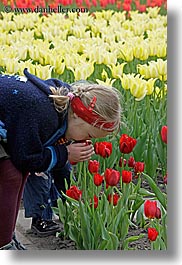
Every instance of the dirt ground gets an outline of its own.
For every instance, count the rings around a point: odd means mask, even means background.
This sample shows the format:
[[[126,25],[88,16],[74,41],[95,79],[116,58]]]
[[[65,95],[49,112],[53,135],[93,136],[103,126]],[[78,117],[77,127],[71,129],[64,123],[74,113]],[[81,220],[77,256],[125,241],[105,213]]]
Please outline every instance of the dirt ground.
[[[19,227],[19,229],[28,240],[33,245],[33,249],[42,250],[76,250],[76,248],[75,244],[72,240],[68,239],[65,239],[62,237],[55,236],[39,237],[32,232],[31,229],[26,230],[26,232],[22,230],[22,232]],[[138,235],[142,233],[145,234],[145,237],[134,242],[130,243],[130,245],[129,245],[132,249],[139,250],[150,250],[150,244],[147,238],[147,231],[144,229],[140,228],[130,229],[129,233],[129,237],[130,236]],[[61,229],[63,232],[63,227],[61,223],[60,224]]]
[[[21,207],[22,217],[21,217],[17,225],[18,236],[19,240],[23,243],[28,250],[77,250],[75,243],[71,240],[67,238],[64,238],[63,233],[64,230],[63,225],[57,218],[56,222],[59,224],[60,228],[60,232],[58,237],[58,234],[44,237],[40,237],[33,232],[30,228],[30,225],[24,225],[24,221],[22,223],[20,220],[25,220],[23,212],[24,210],[22,205]],[[135,250],[150,250],[150,244],[147,237],[147,230],[142,228],[136,227],[138,228],[133,228],[129,230],[128,236],[136,236],[142,234],[146,235],[142,238],[129,244],[129,247]]]
[[[32,232],[31,229],[26,229],[26,231],[23,227],[19,226],[18,229],[21,234],[28,240],[29,244],[33,246],[34,247],[30,249],[45,250],[77,250],[75,244],[72,240],[68,239],[66,239],[62,236],[54,235],[56,236],[39,237]],[[130,228],[128,235],[129,237],[132,236],[136,236],[144,233],[144,237],[133,242],[129,244],[129,248],[131,248],[134,250],[149,250],[151,249],[149,239],[148,241],[147,234],[147,230],[143,228],[137,227],[133,228]],[[158,186],[163,190],[161,191],[166,192],[165,187],[163,184],[163,181],[160,177],[158,180]],[[55,222],[58,222],[60,226],[60,230],[63,235],[63,227],[62,223],[58,220]],[[150,190],[148,184],[144,182],[142,186],[149,190]],[[23,206],[21,206],[21,209],[23,209]]]

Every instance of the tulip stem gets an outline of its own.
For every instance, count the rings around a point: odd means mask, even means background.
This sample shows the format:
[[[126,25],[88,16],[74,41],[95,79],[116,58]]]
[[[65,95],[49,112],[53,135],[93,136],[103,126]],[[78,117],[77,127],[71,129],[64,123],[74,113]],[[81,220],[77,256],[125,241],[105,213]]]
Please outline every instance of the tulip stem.
[[[87,179],[85,178],[87,178],[86,173],[87,172],[86,169],[86,164],[87,163],[83,162],[83,190],[85,201],[87,201],[87,182],[86,184]]]

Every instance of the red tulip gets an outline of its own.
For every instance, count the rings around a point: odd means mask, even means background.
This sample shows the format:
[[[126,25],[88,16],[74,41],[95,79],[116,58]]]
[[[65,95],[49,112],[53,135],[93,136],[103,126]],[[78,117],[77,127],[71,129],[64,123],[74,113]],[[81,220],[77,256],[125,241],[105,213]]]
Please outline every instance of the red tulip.
[[[79,162],[76,162],[70,161],[70,162],[71,165],[75,165]]]
[[[131,9],[131,5],[126,3],[123,3],[123,7],[122,5],[123,9],[123,10],[128,11],[132,10]]]
[[[142,12],[146,12],[146,5],[144,3],[142,6],[141,4],[138,8],[139,11]]]
[[[119,161],[119,166],[121,167],[126,166],[127,163],[126,159],[124,159],[121,157]]]
[[[95,174],[93,173],[98,173],[100,164],[98,161],[94,160],[90,160],[88,163],[88,169],[90,173]]]
[[[94,145],[95,153],[99,155],[104,158],[109,157],[111,155],[112,151],[112,143],[110,142],[96,142]]]
[[[94,176],[94,183],[96,186],[100,186],[102,184],[103,180],[103,176],[99,175],[101,174],[96,173]]]
[[[128,166],[133,168],[135,164],[135,162],[134,157],[130,157],[128,160]]]
[[[114,195],[109,194],[108,197],[108,199],[109,203],[113,203],[114,206],[116,206],[120,197],[118,194],[112,194]]]
[[[167,180],[168,174],[166,172],[166,174],[163,178],[164,185],[165,184],[167,184]]]
[[[94,208],[96,209],[98,206],[99,199],[98,198],[95,194],[93,200],[94,198]],[[91,200],[90,207],[92,207],[92,202]]]
[[[106,183],[107,184],[110,186],[116,186],[118,183],[120,179],[120,172],[112,169],[107,168],[104,174]]]
[[[66,192],[66,195],[76,200],[77,200],[81,199],[82,193],[82,191],[78,189],[79,188],[75,186],[71,186],[70,189],[69,188]]]
[[[140,173],[144,171],[144,166],[146,165],[142,162],[135,162],[134,168],[135,174]]]
[[[162,218],[161,217],[161,211],[159,207],[157,207],[156,216],[154,216],[158,219]]]
[[[146,200],[144,204],[144,213],[146,217],[151,219],[156,217],[157,207],[157,202],[155,201]]]
[[[159,233],[158,232],[155,228],[148,228],[148,239],[152,241],[155,241]]]
[[[131,152],[132,152],[132,151],[135,146],[137,142],[137,140],[133,138],[128,136],[127,134],[123,134],[120,138],[119,142],[119,146],[121,153],[127,154]]]
[[[127,184],[131,182],[132,180],[132,172],[131,171],[123,170],[122,171],[122,182]]]
[[[167,144],[167,133],[168,127],[166,126],[162,126],[161,133],[161,138],[163,142]]]

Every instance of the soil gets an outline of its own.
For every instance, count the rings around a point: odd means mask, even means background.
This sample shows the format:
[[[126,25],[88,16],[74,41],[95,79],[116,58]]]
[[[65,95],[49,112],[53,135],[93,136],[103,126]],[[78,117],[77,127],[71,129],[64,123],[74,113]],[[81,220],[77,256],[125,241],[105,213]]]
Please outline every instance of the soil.
[[[35,235],[30,229],[25,232],[26,231],[19,231],[24,233],[22,234],[31,242],[34,247],[34,249],[43,250],[76,250],[76,248],[75,244],[72,240],[63,238],[63,236],[59,236],[58,238],[58,235],[53,236],[53,235],[45,237],[39,237]],[[150,250],[151,248],[150,243],[147,237],[147,230],[143,228],[137,226],[129,229],[128,237],[132,236],[136,236],[144,233],[144,237],[133,242],[129,243],[129,248],[133,250]],[[165,194],[166,192],[166,188],[164,184],[163,185],[163,181],[162,177],[158,177],[157,181],[158,185]],[[151,191],[150,188],[147,183],[143,181],[142,186],[150,191]],[[59,219],[57,222],[59,223],[61,231],[63,235],[63,226],[60,222]]]
[[[23,232],[24,237],[26,237],[33,247],[33,249],[42,250],[77,250],[75,244],[72,240],[63,238],[63,236],[59,237],[57,235],[53,235],[45,237],[39,237],[35,234],[33,233],[31,229],[30,229],[25,232],[26,231],[21,231],[19,232]],[[147,238],[147,230],[138,227],[136,228],[130,228],[128,235],[129,236],[137,236],[141,234],[145,234],[145,237],[129,244],[129,248],[135,250],[150,250],[150,244]],[[63,226],[59,221],[60,229],[61,227],[61,232],[63,232]]]

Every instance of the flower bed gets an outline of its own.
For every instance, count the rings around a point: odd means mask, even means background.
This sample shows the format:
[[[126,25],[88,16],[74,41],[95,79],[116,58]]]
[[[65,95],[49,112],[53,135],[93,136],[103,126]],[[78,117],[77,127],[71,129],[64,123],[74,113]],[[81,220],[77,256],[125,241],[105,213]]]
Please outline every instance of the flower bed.
[[[167,26],[167,19],[164,6],[167,1],[147,1],[146,9],[140,10],[138,1],[107,1],[107,3],[114,5],[115,9],[97,11],[97,7],[91,12],[82,13],[68,12],[66,15],[62,13],[37,13],[27,12],[23,14],[1,12],[0,25],[0,42],[1,46],[0,57],[0,69],[2,73],[23,75],[24,68],[28,68],[30,72],[44,79],[54,77],[69,83],[82,79],[114,86],[121,92],[123,113],[121,130],[116,135],[95,141],[95,154],[89,163],[80,163],[73,166],[77,181],[72,180],[71,184],[72,188],[66,191],[66,203],[62,203],[61,198],[58,202],[59,208],[54,210],[59,213],[64,226],[64,236],[74,240],[78,249],[130,249],[131,242],[143,237],[145,235],[128,236],[130,229],[136,226],[148,230],[148,237],[152,249],[162,250],[167,248],[167,226],[166,222],[167,210],[166,202],[167,198],[166,193],[157,186],[157,180],[159,176],[164,180],[163,187],[167,186]],[[21,1],[21,8],[27,8],[28,4],[51,5],[51,2]],[[4,5],[11,4],[13,10],[20,5],[20,1],[3,1]],[[85,1],[83,5],[87,6],[98,2]],[[65,5],[69,2],[57,1],[56,4]],[[149,184],[150,190],[142,186],[144,182]],[[84,2],[77,2],[77,6],[81,6]],[[155,8],[148,5],[155,3]]]

